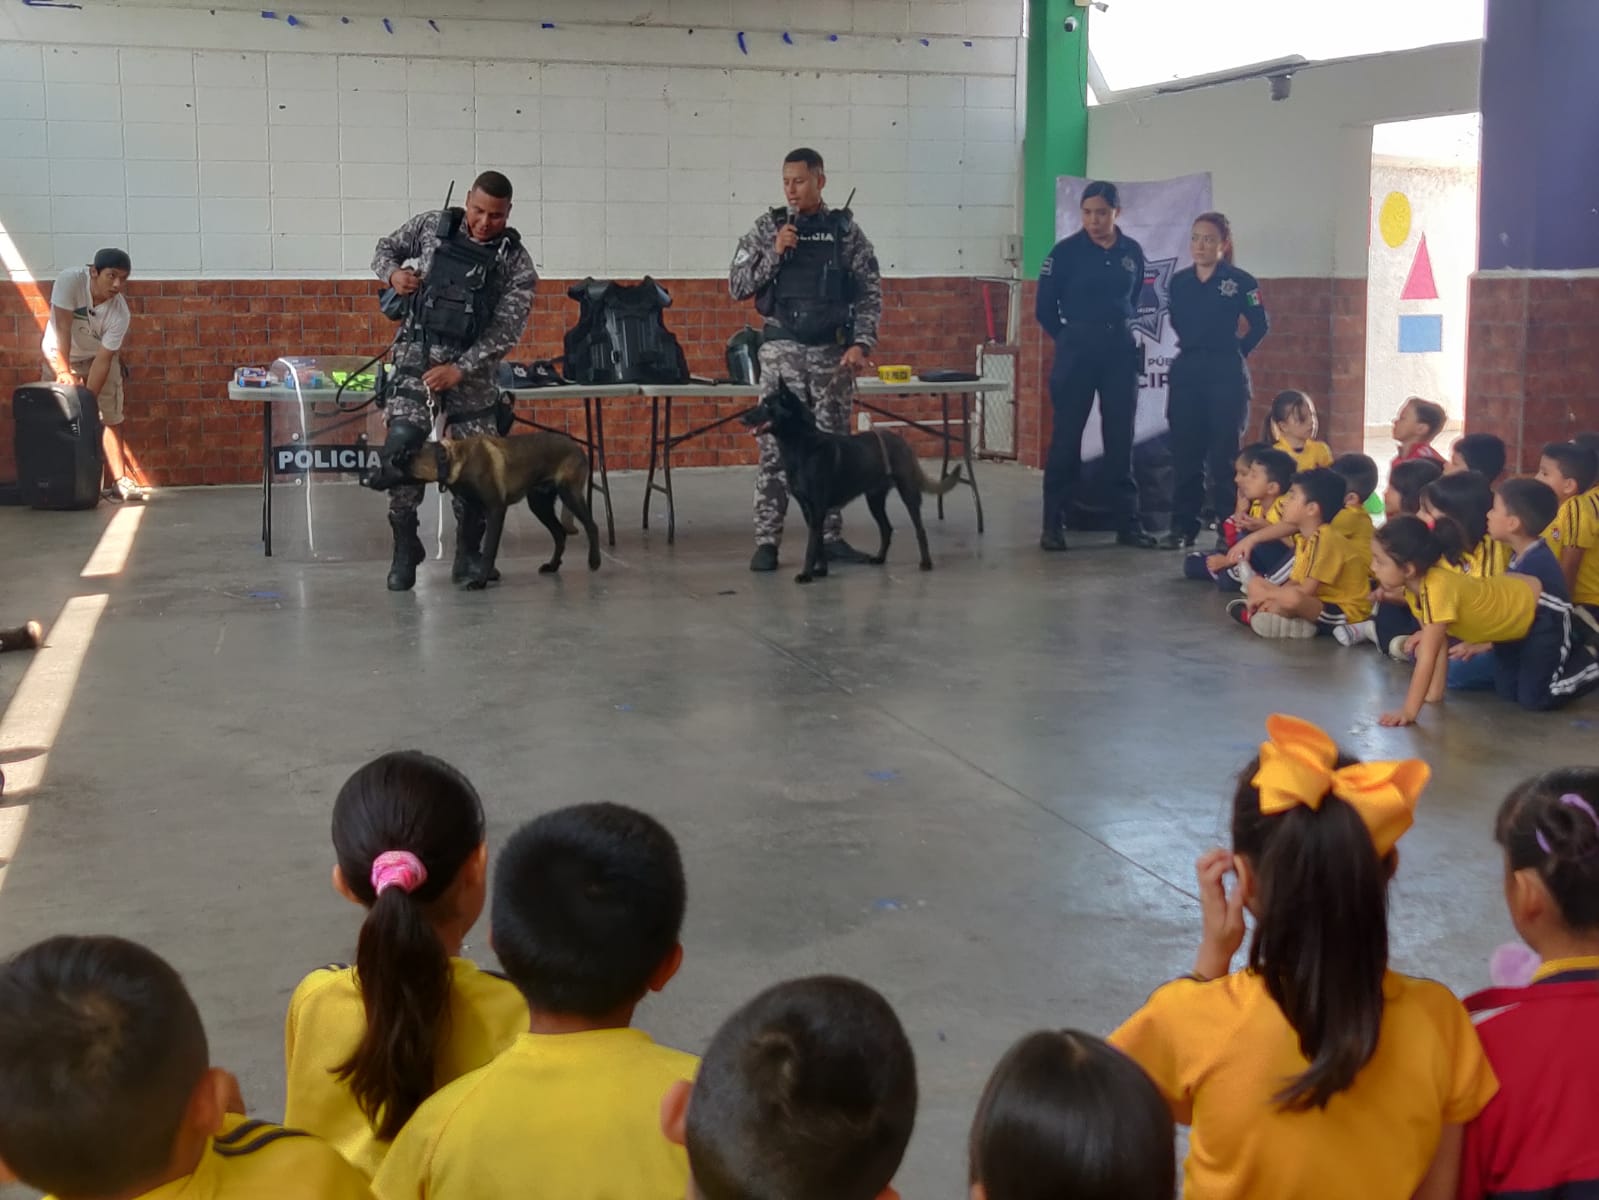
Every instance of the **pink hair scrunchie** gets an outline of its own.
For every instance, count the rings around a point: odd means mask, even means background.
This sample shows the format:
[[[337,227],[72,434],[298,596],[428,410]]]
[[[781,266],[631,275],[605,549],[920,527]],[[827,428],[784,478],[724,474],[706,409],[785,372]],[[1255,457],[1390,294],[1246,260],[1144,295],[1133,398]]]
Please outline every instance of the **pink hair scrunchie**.
[[[387,851],[377,856],[373,861],[370,878],[375,895],[380,895],[390,887],[398,887],[408,894],[423,885],[427,878],[427,871],[418,857],[407,851]]]

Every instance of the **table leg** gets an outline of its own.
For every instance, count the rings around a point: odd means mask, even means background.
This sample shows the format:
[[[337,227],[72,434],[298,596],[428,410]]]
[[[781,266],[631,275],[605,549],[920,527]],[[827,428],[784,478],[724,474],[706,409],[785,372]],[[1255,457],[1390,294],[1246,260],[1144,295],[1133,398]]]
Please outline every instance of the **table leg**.
[[[659,409],[660,399],[652,396],[650,419],[650,454],[644,496],[642,518],[642,529],[649,529],[649,510],[655,487],[654,482],[659,448],[658,429]]]
[[[668,508],[668,546],[675,542],[675,497],[673,491],[671,467],[673,398],[669,395],[665,400],[663,424],[663,479]]]
[[[609,485],[603,419],[603,397],[585,398],[585,420],[589,422],[589,403],[593,404],[592,424],[589,429],[589,438],[596,461],[590,473],[589,488],[590,509],[592,515],[596,468],[599,479],[599,490],[605,501],[608,544],[615,547],[615,528],[611,493]]]
[[[977,528],[980,535],[984,532],[984,519],[981,499],[975,473],[975,457],[973,451],[973,438],[971,424],[971,396],[963,392],[960,397],[963,434],[962,454],[967,480],[973,492],[977,521]]]
[[[950,459],[951,437],[949,423],[950,410],[949,405],[949,392],[940,393],[942,417],[942,444],[943,452],[940,479],[947,478]],[[944,498],[941,492],[937,497],[936,511],[939,520],[944,520]]]
[[[262,498],[262,537],[265,556],[272,557],[272,511],[271,498],[272,476],[271,440],[272,426],[272,410],[270,401],[264,401],[262,407],[262,463],[263,467]]]

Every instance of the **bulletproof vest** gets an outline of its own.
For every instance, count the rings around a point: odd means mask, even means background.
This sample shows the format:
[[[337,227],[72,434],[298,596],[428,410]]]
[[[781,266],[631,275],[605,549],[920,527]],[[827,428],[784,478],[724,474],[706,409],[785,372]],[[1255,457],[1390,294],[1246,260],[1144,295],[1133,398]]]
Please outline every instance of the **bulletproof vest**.
[[[487,326],[504,289],[504,274],[499,265],[521,240],[513,228],[488,243],[476,243],[465,229],[463,209],[453,208],[442,212],[437,229],[438,239],[418,301],[416,320],[418,330],[431,344],[449,349],[464,350],[475,342]]]
[[[808,345],[845,344],[851,335],[853,290],[844,257],[843,240],[852,223],[849,210],[838,210],[796,217],[799,242],[785,258],[772,285],[767,316],[796,340]],[[773,209],[773,216],[782,224],[788,223],[788,209]]]
[[[636,286],[588,278],[568,288],[568,296],[579,303],[578,321],[564,336],[566,376],[574,382],[588,384],[637,383],[671,384],[688,382],[689,374],[685,355],[678,340],[664,325],[663,312],[671,303],[670,294],[649,276]]]

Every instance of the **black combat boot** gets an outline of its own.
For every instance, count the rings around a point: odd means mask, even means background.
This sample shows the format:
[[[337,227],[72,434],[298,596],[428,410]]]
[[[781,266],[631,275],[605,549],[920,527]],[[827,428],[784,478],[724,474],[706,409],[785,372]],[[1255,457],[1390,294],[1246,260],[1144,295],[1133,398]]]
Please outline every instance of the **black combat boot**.
[[[455,549],[451,573],[451,582],[459,584],[475,577],[481,561],[481,545],[485,533],[486,521],[481,513],[468,511],[458,519]],[[498,568],[490,570],[488,578],[491,583],[501,578]]]
[[[387,578],[387,588],[391,591],[408,591],[414,586],[416,578],[416,568],[426,557],[426,551],[418,535],[418,517],[413,511],[404,513],[389,513],[389,519],[394,537],[394,556]]]

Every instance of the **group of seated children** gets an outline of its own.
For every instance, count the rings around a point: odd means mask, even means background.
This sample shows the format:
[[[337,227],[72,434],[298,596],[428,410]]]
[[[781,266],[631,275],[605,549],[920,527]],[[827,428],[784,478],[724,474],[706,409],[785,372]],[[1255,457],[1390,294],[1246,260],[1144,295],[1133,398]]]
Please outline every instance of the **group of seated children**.
[[[889,1002],[866,984],[833,975],[790,980],[766,989],[727,1018],[701,1058],[660,1045],[632,1024],[638,1004],[670,983],[683,960],[684,870],[674,838],[652,817],[612,802],[546,812],[510,837],[495,864],[490,925],[503,976],[482,971],[459,954],[488,897],[483,805],[469,782],[445,763],[418,753],[392,753],[358,770],[339,793],[333,814],[334,888],[365,909],[355,964],[314,970],[295,990],[287,1015],[285,1124],[248,1117],[236,1078],[212,1064],[199,1012],[176,971],[147,948],[112,937],[54,936],[0,964],[0,1171],[63,1200],[694,1200],[874,1200],[889,1196],[914,1127],[919,1093],[911,1042]],[[1193,1127],[1182,1181],[1188,1200],[1276,1198],[1394,1200],[1593,1194],[1599,1187],[1599,1034],[1599,769],[1557,770],[1523,782],[1505,799],[1496,824],[1509,917],[1521,938],[1519,975],[1461,1005],[1442,985],[1390,970],[1387,891],[1429,771],[1423,762],[1358,763],[1310,723],[1279,715],[1232,788],[1231,845],[1197,861],[1203,932],[1193,974],[1159,988],[1107,1041],[1076,1030],[1033,1032],[1012,1045],[988,1080],[970,1129],[967,1186],[973,1200],[1085,1197],[1172,1200],[1177,1184],[1173,1123]],[[1245,968],[1233,971],[1249,912],[1254,922]]]
[[[1365,454],[1332,455],[1315,437],[1314,404],[1301,392],[1283,392],[1274,401],[1266,429],[1278,439],[1245,447],[1237,461],[1238,509],[1223,523],[1216,551],[1189,555],[1183,572],[1240,594],[1226,606],[1231,617],[1265,638],[1309,638],[1330,634],[1346,647],[1372,642],[1393,658],[1416,664],[1405,706],[1382,717],[1384,724],[1410,724],[1448,689],[1490,689],[1532,711],[1554,708],[1599,684],[1599,433],[1545,446],[1536,478],[1504,478],[1506,447],[1495,435],[1478,433],[1460,437],[1447,464],[1430,445],[1446,417],[1438,405],[1412,397],[1393,423],[1400,450],[1391,465],[1379,530],[1368,511],[1377,485],[1377,465]]]

